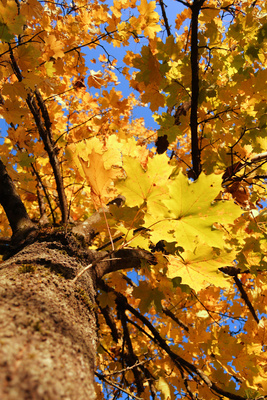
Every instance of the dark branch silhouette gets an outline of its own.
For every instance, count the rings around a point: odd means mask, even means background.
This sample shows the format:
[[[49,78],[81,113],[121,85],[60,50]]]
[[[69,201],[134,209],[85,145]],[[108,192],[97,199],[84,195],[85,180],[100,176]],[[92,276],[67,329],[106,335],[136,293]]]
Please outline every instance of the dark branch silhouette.
[[[37,88],[33,93],[31,90],[27,96],[26,102],[31,112],[34,119],[40,136],[43,142],[44,146],[49,158],[50,163],[54,173],[59,201],[60,208],[63,224],[67,223],[68,215],[68,209],[66,196],[65,194],[63,180],[60,168],[60,164],[55,150],[55,146],[54,142],[52,138],[51,127],[51,123],[47,109],[44,103],[41,94]],[[12,67],[15,74],[19,82],[23,81],[23,77],[14,56],[11,46],[9,46],[10,52],[10,58]]]
[[[11,179],[7,172],[6,168],[0,159],[0,202],[7,216],[13,234],[11,244],[13,246],[19,246],[26,241],[29,235],[33,235],[33,233],[37,231],[37,226],[31,221],[29,217],[25,207],[21,200]]]
[[[191,141],[192,161],[194,176],[196,180],[201,172],[201,164],[199,143],[198,132],[198,109],[199,87],[199,65],[198,42],[198,19],[200,10],[205,0],[194,0],[192,6],[190,7],[192,11],[191,24],[191,73],[192,77],[191,86],[191,112],[190,117],[191,137]]]

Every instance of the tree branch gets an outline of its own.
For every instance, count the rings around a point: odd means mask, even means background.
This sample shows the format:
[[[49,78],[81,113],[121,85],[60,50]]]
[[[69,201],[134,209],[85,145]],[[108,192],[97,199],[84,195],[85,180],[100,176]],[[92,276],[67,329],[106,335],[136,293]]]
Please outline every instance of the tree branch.
[[[31,221],[29,217],[25,207],[16,191],[15,187],[10,177],[7,172],[5,166],[0,159],[0,202],[3,207],[8,219],[11,228],[13,232],[11,246],[18,246],[25,242],[26,239],[38,229],[36,225]]]
[[[122,324],[123,334],[123,338],[125,341],[127,346],[128,352],[125,356],[127,363],[130,367],[133,367],[133,372],[135,379],[137,389],[138,397],[144,390],[143,382],[142,378],[141,373],[136,365],[139,361],[137,356],[135,355],[132,344],[129,332],[127,325],[127,318],[125,312],[125,307],[123,303],[121,302],[121,298],[117,297],[116,301],[118,314],[118,318],[119,318]]]
[[[245,303],[248,307],[254,319],[257,323],[257,324],[259,323],[259,319],[254,309],[242,284],[237,275],[235,275],[234,278],[234,280],[239,291],[241,295],[241,297],[244,301]]]
[[[164,0],[159,0],[159,2],[161,9],[164,22],[167,32],[167,35],[170,36],[171,36],[171,33],[169,24],[165,9],[165,5],[163,1]]]
[[[186,7],[190,7],[191,9],[191,5],[187,2],[182,0],[176,0],[177,2],[182,4]]]
[[[188,332],[189,332],[189,329],[187,325],[186,325],[177,317],[168,309],[164,307],[163,306],[162,312],[163,310],[163,313],[170,317],[173,321],[177,323],[181,328]]]
[[[121,249],[117,251],[106,252],[102,252],[98,251],[98,257],[96,257],[95,261],[91,263],[79,272],[77,276],[73,280],[74,284],[87,270],[92,269],[95,271],[96,279],[99,281],[102,277],[108,273],[113,272],[118,270],[122,270],[134,268],[140,268],[142,259],[147,261],[152,264],[156,263],[153,255],[149,252],[145,250],[139,249],[134,249],[129,248],[125,249]]]
[[[49,119],[47,119],[48,115],[48,112],[41,96],[37,88],[34,93],[36,97],[39,107],[41,111],[45,126],[45,128],[43,124],[33,95],[29,95],[26,101],[31,111],[34,118],[41,138],[44,144],[44,147],[48,155],[49,159],[55,178],[60,208],[63,224],[67,223],[68,217],[68,208],[67,201],[65,193],[62,175],[60,169],[60,164],[57,156],[55,150],[55,146],[50,129],[51,123]]]
[[[178,355],[179,354],[174,353],[166,342],[161,336],[156,329],[147,318],[129,304],[126,298],[123,294],[117,292],[112,288],[107,285],[104,281],[100,282],[101,289],[107,292],[113,292],[120,300],[126,309],[138,319],[148,328],[152,335],[152,339],[154,343],[160,346],[160,348],[166,352],[174,363],[179,369],[182,367],[184,371],[191,375],[195,380],[197,375],[210,389],[214,391],[218,394],[226,397],[231,400],[245,400],[245,398],[241,396],[228,392],[223,389],[219,387],[213,382],[209,378],[202,370],[198,368],[193,364],[187,361]]]
[[[194,0],[191,8],[192,12],[191,23],[191,97],[191,112],[190,116],[191,138],[191,142],[192,162],[195,179],[197,179],[201,171],[201,164],[199,144],[198,137],[198,108],[199,86],[199,71],[198,38],[198,18],[201,7],[205,0]]]
[[[34,119],[40,136],[44,144],[44,147],[48,155],[49,159],[54,175],[56,183],[57,190],[62,218],[62,223],[67,223],[68,215],[68,210],[67,201],[64,189],[63,179],[61,174],[59,161],[55,151],[55,147],[54,142],[52,138],[51,127],[51,123],[48,112],[41,95],[38,89],[35,89],[34,94],[30,91],[27,96],[26,102],[31,112]],[[9,49],[11,64],[14,72],[19,82],[23,81],[23,77],[18,65],[14,57],[13,50],[9,44]],[[36,104],[35,98],[38,102]]]
[[[108,305],[105,307],[101,307],[99,304],[99,307],[105,319],[105,320],[111,331],[112,337],[114,341],[114,342],[118,343],[118,341],[121,335],[117,328],[114,320],[113,315],[109,306]],[[118,373],[117,371],[116,373]]]
[[[43,191],[47,201],[51,214],[54,226],[56,223],[56,222],[53,209],[52,206],[49,196],[48,192],[47,192],[46,188],[43,183],[39,173],[38,172],[35,167],[33,163],[31,163],[31,168],[32,166],[33,171],[36,176],[38,183],[41,187]]]
[[[151,264],[155,264],[155,260],[153,255],[149,252],[141,249],[125,248],[111,253],[105,258],[104,258],[102,262],[97,263],[95,268],[97,277],[97,279],[101,279],[105,274],[119,270],[123,270],[128,269],[137,268],[137,269],[141,267],[141,260],[146,260]]]
[[[91,241],[98,233],[95,227],[104,217],[104,213],[109,214],[109,205],[116,205],[119,207],[124,203],[125,199],[122,195],[117,197],[110,202],[103,208],[101,208],[90,216],[89,218],[73,227],[72,231],[74,235],[75,235],[81,240],[88,244],[91,242]],[[97,249],[101,250],[108,246],[106,244]],[[114,244],[116,241],[116,239],[113,239]]]

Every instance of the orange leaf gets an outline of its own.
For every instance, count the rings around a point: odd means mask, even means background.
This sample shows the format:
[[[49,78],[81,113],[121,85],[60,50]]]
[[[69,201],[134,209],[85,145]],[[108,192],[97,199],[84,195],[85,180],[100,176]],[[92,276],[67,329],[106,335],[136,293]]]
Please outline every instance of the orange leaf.
[[[91,188],[91,192],[92,198],[96,207],[102,206],[110,195],[110,185],[113,179],[115,179],[118,173],[114,168],[106,169],[104,163],[103,156],[99,154],[93,150],[89,157],[89,161],[85,161],[82,156],[78,156],[80,161],[88,183]]]

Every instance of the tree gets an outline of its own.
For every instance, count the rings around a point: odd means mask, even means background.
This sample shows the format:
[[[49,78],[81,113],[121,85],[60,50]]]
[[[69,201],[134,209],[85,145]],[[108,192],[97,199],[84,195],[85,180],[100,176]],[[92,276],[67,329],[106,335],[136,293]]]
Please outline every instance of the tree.
[[[266,1],[176,0],[184,9],[173,18],[164,2],[114,0],[112,7],[104,2],[81,0],[71,1],[3,0],[0,5],[0,44],[1,114],[9,126],[0,148],[0,202],[4,211],[1,215],[1,308],[0,387],[1,399],[71,399],[100,398],[185,399],[263,399],[267,389],[266,352],[266,249],[266,165],[267,155],[266,126]],[[148,104],[159,126],[157,131],[146,128],[142,118],[133,119],[134,108]],[[125,98],[117,88],[119,73],[124,73],[135,93]],[[119,47],[125,51],[123,70],[109,52],[110,47]],[[98,61],[94,58],[96,49],[103,49]],[[132,43],[141,49],[134,53]],[[102,69],[93,70],[99,61]]]

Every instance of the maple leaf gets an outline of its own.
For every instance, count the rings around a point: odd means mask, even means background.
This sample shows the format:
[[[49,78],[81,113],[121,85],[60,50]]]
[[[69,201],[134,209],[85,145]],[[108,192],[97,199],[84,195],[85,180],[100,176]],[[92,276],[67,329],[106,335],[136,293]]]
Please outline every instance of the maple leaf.
[[[50,56],[51,57],[57,58],[61,58],[64,57],[64,51],[62,50],[63,44],[59,41],[55,35],[50,34],[49,36],[44,39],[47,46],[48,47],[47,52]]]
[[[140,299],[139,307],[140,309],[143,313],[148,312],[152,302],[158,312],[162,310],[161,300],[163,300],[164,296],[162,292],[157,288],[151,288],[151,285],[147,282],[143,281],[139,282],[139,283],[138,287],[134,288],[133,293],[133,294],[136,298]]]
[[[149,2],[146,0],[141,0],[141,3],[139,7],[138,5],[138,9],[141,15],[145,16],[149,18],[153,18],[155,15],[155,18],[158,18],[158,14],[153,10],[156,8],[156,3],[155,1],[151,1]]]
[[[93,201],[97,208],[104,205],[110,196],[110,184],[117,176],[119,172],[111,168],[106,170],[104,163],[103,156],[99,154],[93,150],[89,157],[86,157],[78,155],[80,161],[87,181],[91,189],[91,193]]]
[[[4,23],[0,21],[0,39],[6,42],[10,42],[14,37],[15,36],[11,33],[10,32],[8,26]]]
[[[217,175],[208,175],[201,174],[196,182],[190,183],[184,175],[180,174],[169,183],[169,189],[170,199],[163,199],[162,202],[167,208],[169,212],[165,214],[165,218],[172,218],[167,221],[165,230],[173,231],[173,236],[179,245],[192,251],[197,243],[201,242],[213,247],[223,248],[224,245],[223,232],[216,229],[215,223],[222,225],[231,223],[242,214],[242,209],[231,201],[214,201],[221,189],[221,177]],[[155,226],[155,229],[162,229],[162,222],[159,226]],[[146,222],[151,224],[151,220]]]
[[[166,191],[167,191],[166,184],[173,169],[168,162],[168,156],[164,155],[159,155],[152,159],[148,160],[146,172],[141,166],[138,160],[129,156],[125,156],[123,160],[123,167],[126,173],[127,178],[115,184],[120,193],[126,197],[126,204],[132,207],[141,205],[149,200],[149,204],[156,206]]]
[[[56,71],[56,68],[54,68],[53,63],[52,61],[49,61],[45,63],[45,66],[47,74],[50,77],[52,77]]]
[[[167,400],[171,399],[171,391],[169,385],[166,380],[162,377],[161,377],[157,380],[156,385],[157,390],[161,393],[161,399],[163,400]]]
[[[156,2],[154,1],[141,0],[141,4],[137,7],[139,11],[141,16],[141,21],[143,22],[144,30],[144,34],[148,36],[150,39],[154,38],[155,34],[161,30],[161,28],[158,24],[159,17],[158,13],[153,10],[156,8]],[[144,21],[142,21],[143,18]]]
[[[200,246],[202,247],[196,248],[194,252],[187,250],[181,254],[181,257],[167,256],[169,262],[167,276],[172,279],[178,277],[178,276],[182,278],[182,283],[187,285],[197,292],[207,286],[212,285],[225,288],[231,286],[231,282],[225,278],[222,272],[218,271],[219,268],[231,264],[235,258],[235,252],[228,252],[224,250],[216,251],[210,247],[205,245]]]
[[[105,81],[102,77],[103,77],[103,73],[102,75],[101,71],[96,71],[90,70],[90,74],[87,82],[89,87],[94,87],[98,89],[104,86],[106,86],[106,82]]]

